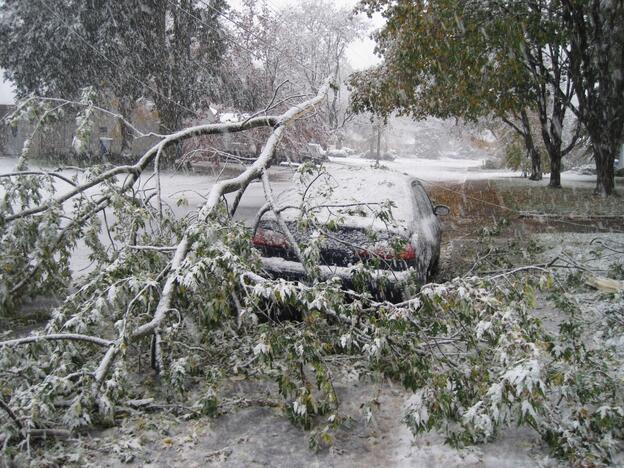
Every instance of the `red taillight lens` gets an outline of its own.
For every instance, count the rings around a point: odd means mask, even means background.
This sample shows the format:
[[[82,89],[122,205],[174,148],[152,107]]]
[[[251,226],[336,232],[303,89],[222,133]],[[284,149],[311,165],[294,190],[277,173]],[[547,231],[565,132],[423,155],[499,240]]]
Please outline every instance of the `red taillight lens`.
[[[362,257],[374,257],[381,258],[385,260],[397,260],[412,261],[416,259],[416,253],[412,244],[408,243],[403,250],[399,252],[395,251],[392,247],[384,243],[376,245],[369,249],[360,251],[359,255]]]
[[[268,247],[287,248],[289,244],[287,238],[282,234],[271,230],[267,230],[260,228],[258,228],[252,240],[253,245],[257,247]]]
[[[412,261],[416,259],[416,253],[414,248],[412,244],[408,243],[405,248],[398,256],[398,258],[399,258],[406,261]]]

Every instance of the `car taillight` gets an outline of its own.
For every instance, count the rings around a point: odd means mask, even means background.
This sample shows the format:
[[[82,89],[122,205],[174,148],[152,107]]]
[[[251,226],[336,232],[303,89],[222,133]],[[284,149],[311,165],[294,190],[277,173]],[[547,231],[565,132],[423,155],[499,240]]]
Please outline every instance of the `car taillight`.
[[[407,244],[407,245],[404,250],[399,253],[398,258],[399,258],[406,261],[412,261],[416,259],[416,253],[414,248],[412,244]]]
[[[381,258],[385,260],[397,260],[412,261],[416,259],[416,252],[412,244],[408,243],[403,250],[397,251],[387,244],[376,245],[366,250],[360,251],[359,255],[362,257],[374,257]]]
[[[282,234],[271,230],[267,230],[260,228],[258,228],[252,240],[253,245],[257,247],[266,247],[287,248],[289,244],[287,238]]]

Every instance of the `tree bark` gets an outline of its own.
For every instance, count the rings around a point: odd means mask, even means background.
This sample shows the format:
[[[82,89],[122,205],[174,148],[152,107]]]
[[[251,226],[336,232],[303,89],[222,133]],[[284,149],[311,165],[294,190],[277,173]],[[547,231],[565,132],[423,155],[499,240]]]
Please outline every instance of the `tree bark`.
[[[615,180],[614,161],[618,153],[619,145],[607,141],[597,144],[592,144],[596,168],[596,181],[595,194],[605,197],[613,194],[615,189]],[[591,141],[596,141],[593,137]]]
[[[131,129],[126,124],[124,121],[132,122],[132,118],[133,106],[128,99],[124,98],[119,101],[119,112],[122,117],[118,119],[118,123],[120,131],[121,144],[120,153],[122,155],[127,154],[131,154],[132,150],[132,144],[134,139],[134,135]]]
[[[380,149],[381,141],[381,127],[378,127],[377,130],[377,137],[376,154],[376,158],[377,164],[379,164],[380,158],[380,153],[381,147]]]
[[[550,160],[551,171],[550,176],[549,187],[554,188],[561,188],[561,163],[562,159],[561,152],[560,150],[558,151],[553,151],[549,152]]]
[[[533,145],[529,150],[529,155],[531,160],[532,170],[529,179],[534,181],[538,181],[542,180],[542,174],[540,154]]]
[[[595,193],[602,196],[613,195],[615,186],[614,161],[624,136],[624,59],[624,27],[621,20],[624,13],[624,1],[604,2],[600,0],[591,0],[580,1],[565,0],[561,1],[565,32],[570,39],[569,50],[569,75],[574,85],[578,102],[577,116],[587,130],[594,154],[597,176]]]
[[[536,181],[542,180],[542,172],[540,155],[535,145],[532,134],[529,120],[527,112],[524,109],[521,113],[521,120],[523,128],[523,136],[525,145],[531,162],[532,169],[529,179]]]

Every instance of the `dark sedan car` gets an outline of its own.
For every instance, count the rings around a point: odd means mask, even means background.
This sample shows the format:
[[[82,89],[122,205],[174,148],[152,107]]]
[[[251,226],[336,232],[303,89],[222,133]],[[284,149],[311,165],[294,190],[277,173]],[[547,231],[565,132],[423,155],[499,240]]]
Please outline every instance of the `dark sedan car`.
[[[331,166],[326,172],[303,177],[292,189],[281,194],[277,200],[283,221],[297,242],[305,248],[316,243],[320,257],[320,273],[323,278],[340,277],[349,285],[365,264],[370,277],[399,287],[408,277],[423,284],[436,269],[440,252],[441,227],[437,215],[449,213],[446,206],[434,207],[419,181],[406,175],[387,170],[348,166]],[[268,212],[259,220],[252,244],[262,252],[263,267],[274,276],[292,279],[304,279],[307,274],[273,212]]]

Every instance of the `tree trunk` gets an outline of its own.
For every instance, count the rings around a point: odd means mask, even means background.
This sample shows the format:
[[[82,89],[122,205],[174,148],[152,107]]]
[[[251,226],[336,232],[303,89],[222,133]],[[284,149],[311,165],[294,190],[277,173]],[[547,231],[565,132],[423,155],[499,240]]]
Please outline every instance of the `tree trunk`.
[[[546,127],[548,120],[547,118],[541,118],[542,134],[544,143],[549,156],[550,164],[550,176],[549,187],[554,188],[561,188],[561,175],[563,151],[562,146],[562,126],[564,109],[556,99],[553,105],[553,109],[550,128]]]
[[[529,179],[534,181],[538,181],[542,180],[542,175],[541,160],[540,155],[536,148],[533,145],[529,150],[529,154],[531,161],[532,170]]]
[[[596,183],[595,194],[605,197],[613,194],[615,187],[615,180],[614,161],[617,155],[618,149],[618,144],[610,145],[607,143],[600,143],[597,145],[593,143],[594,156],[596,167]]]
[[[120,153],[122,155],[127,154],[131,154],[134,135],[131,129],[125,124],[124,119],[131,122],[132,118],[133,106],[125,99],[121,99],[119,103],[119,112],[122,118],[118,119],[118,123],[120,131],[121,144]]]
[[[521,118],[523,129],[523,136],[525,145],[531,162],[532,169],[529,179],[536,181],[542,180],[542,174],[540,154],[535,146],[527,113],[523,110],[521,113]]]
[[[379,164],[380,158],[381,135],[381,127],[378,127],[377,132],[377,139],[376,156],[376,160],[377,164]]]
[[[605,2],[600,0],[584,1],[565,0],[561,2],[566,37],[570,40],[568,55],[569,59],[568,74],[575,88],[578,102],[578,119],[587,129],[594,154],[597,176],[595,193],[602,196],[613,195],[615,186],[614,161],[624,135],[624,74],[621,70],[624,66],[624,30],[621,19],[624,13],[624,2],[620,1]]]
[[[165,134],[169,134],[173,133],[181,128],[181,121],[180,110],[173,102],[162,99],[158,101],[160,103],[159,114],[160,121],[159,128],[160,133]],[[175,162],[183,156],[183,143],[178,140],[165,148],[162,154],[161,163],[165,166],[172,166]]]
[[[550,160],[551,171],[550,176],[549,187],[554,188],[561,188],[561,165],[562,158],[561,151],[554,150],[549,152]]]
[[[621,129],[616,128],[612,125],[600,125],[603,123],[597,117],[589,126],[585,125],[589,135],[596,167],[596,187],[594,193],[601,196],[609,196],[614,193],[615,185],[615,171],[614,166],[615,160],[619,155],[619,151],[621,143]]]
[[[121,118],[118,121],[120,132],[121,144],[120,151],[120,155],[131,154],[131,151],[133,139],[133,135],[124,122]]]

